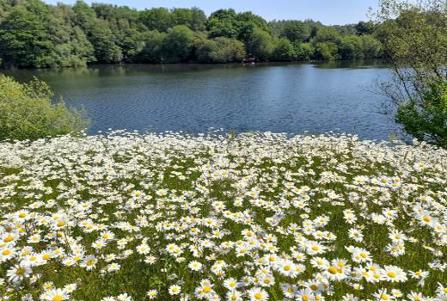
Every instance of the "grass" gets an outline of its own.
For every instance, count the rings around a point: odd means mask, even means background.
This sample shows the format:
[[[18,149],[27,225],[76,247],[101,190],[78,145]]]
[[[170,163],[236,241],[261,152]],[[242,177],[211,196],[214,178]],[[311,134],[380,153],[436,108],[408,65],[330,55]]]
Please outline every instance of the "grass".
[[[31,142],[0,143],[0,300],[247,300],[446,300],[447,272],[447,152],[424,145],[391,145],[360,140],[350,136],[288,136],[272,134],[258,134],[189,136],[169,133],[140,135],[120,132],[105,136],[63,137]]]

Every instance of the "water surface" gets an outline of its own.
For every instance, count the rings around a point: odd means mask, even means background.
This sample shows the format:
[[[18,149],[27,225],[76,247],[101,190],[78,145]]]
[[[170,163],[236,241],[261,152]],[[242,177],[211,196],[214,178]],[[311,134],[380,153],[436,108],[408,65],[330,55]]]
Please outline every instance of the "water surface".
[[[374,92],[378,81],[387,79],[391,71],[385,66],[375,64],[357,65],[270,64],[253,66],[231,65],[178,65],[158,66],[150,65],[96,66],[84,69],[46,70],[18,70],[5,72],[21,80],[29,80],[33,75],[48,82],[58,95],[62,95],[68,105],[74,107],[84,107],[91,121],[90,134],[110,129],[121,129],[159,132],[168,130],[195,133],[207,132],[211,128],[222,128],[228,131],[265,131],[295,133],[323,133],[331,131],[357,134],[362,138],[387,140],[389,135],[399,131],[399,127],[389,115],[384,115],[382,105],[388,100]]]

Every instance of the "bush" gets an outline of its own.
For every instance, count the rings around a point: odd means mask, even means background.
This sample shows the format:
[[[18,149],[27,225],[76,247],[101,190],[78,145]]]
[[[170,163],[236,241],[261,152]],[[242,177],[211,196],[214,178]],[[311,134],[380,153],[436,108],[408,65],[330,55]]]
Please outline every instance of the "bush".
[[[322,43],[317,43],[315,49],[315,54],[317,59],[327,61],[335,60],[339,59],[338,49],[337,44],[330,42],[324,42]]]
[[[383,91],[398,105],[396,120],[403,124],[405,130],[419,139],[445,147],[447,146],[447,74],[446,70],[447,62],[447,8],[445,0],[408,1],[394,0],[382,0],[379,9],[378,16],[381,23],[378,35],[383,44],[383,50],[393,67],[394,81],[382,85]]]
[[[87,126],[87,121],[81,117],[80,112],[69,110],[62,101],[52,105],[51,100],[53,94],[48,85],[41,81],[34,79],[27,84],[21,84],[9,77],[0,74],[0,140],[9,139],[16,139],[20,140],[31,139],[31,140],[77,132],[79,132]]]
[[[244,44],[236,39],[231,39],[223,37],[219,37],[214,39],[215,43],[215,47],[212,48],[210,53],[211,61],[216,63],[220,63],[239,62],[243,60],[246,54]]]
[[[434,143],[443,147],[447,147],[447,82],[435,82],[426,89],[424,93],[424,97],[422,102],[416,101],[410,101],[402,103],[398,108],[397,121],[403,124],[405,130],[419,139]]]
[[[272,54],[272,58],[277,61],[292,61],[296,59],[296,53],[294,45],[287,39],[283,38],[282,38],[277,41],[274,49]]]
[[[315,50],[311,43],[303,43],[299,44],[296,44],[295,47],[296,55],[296,59],[299,61],[307,61],[311,60],[314,56],[315,54]]]

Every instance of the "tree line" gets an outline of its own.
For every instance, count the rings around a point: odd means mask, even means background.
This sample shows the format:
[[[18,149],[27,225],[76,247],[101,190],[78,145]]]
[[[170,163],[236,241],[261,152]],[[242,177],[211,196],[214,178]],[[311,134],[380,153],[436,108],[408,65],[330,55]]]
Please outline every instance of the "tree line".
[[[203,11],[197,8],[186,9],[182,8],[156,8],[139,11],[128,7],[96,3],[88,5],[80,0],[71,6],[63,4],[49,5],[40,0],[0,0],[0,63],[5,67],[12,66],[34,68],[82,66],[91,63],[179,63],[183,62],[216,63],[239,62],[243,60],[258,61],[297,61],[378,58],[383,56],[382,45],[377,36],[377,26],[369,22],[340,26],[326,26],[313,20],[297,21],[293,20],[268,22],[261,17],[249,12],[238,13],[231,9],[218,10],[207,17]]]

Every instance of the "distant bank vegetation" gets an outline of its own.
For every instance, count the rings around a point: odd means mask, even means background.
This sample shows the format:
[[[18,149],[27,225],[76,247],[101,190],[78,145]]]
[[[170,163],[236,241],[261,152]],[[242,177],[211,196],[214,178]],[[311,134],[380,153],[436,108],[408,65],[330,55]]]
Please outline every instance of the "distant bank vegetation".
[[[156,8],[139,11],[128,7],[94,3],[90,6],[80,0],[71,6],[63,4],[48,5],[39,0],[0,0],[0,56],[1,64],[6,67],[12,66],[34,68],[82,66],[91,63],[179,63],[184,62],[217,63],[239,62],[245,59],[252,61],[298,61],[375,58],[383,56],[382,45],[378,38],[377,25],[365,22],[351,25],[337,26],[327,26],[311,20],[301,21],[274,21],[270,22],[250,12],[238,13],[231,9],[218,10],[207,17],[203,11],[197,8],[186,9],[180,8],[171,9]]]

